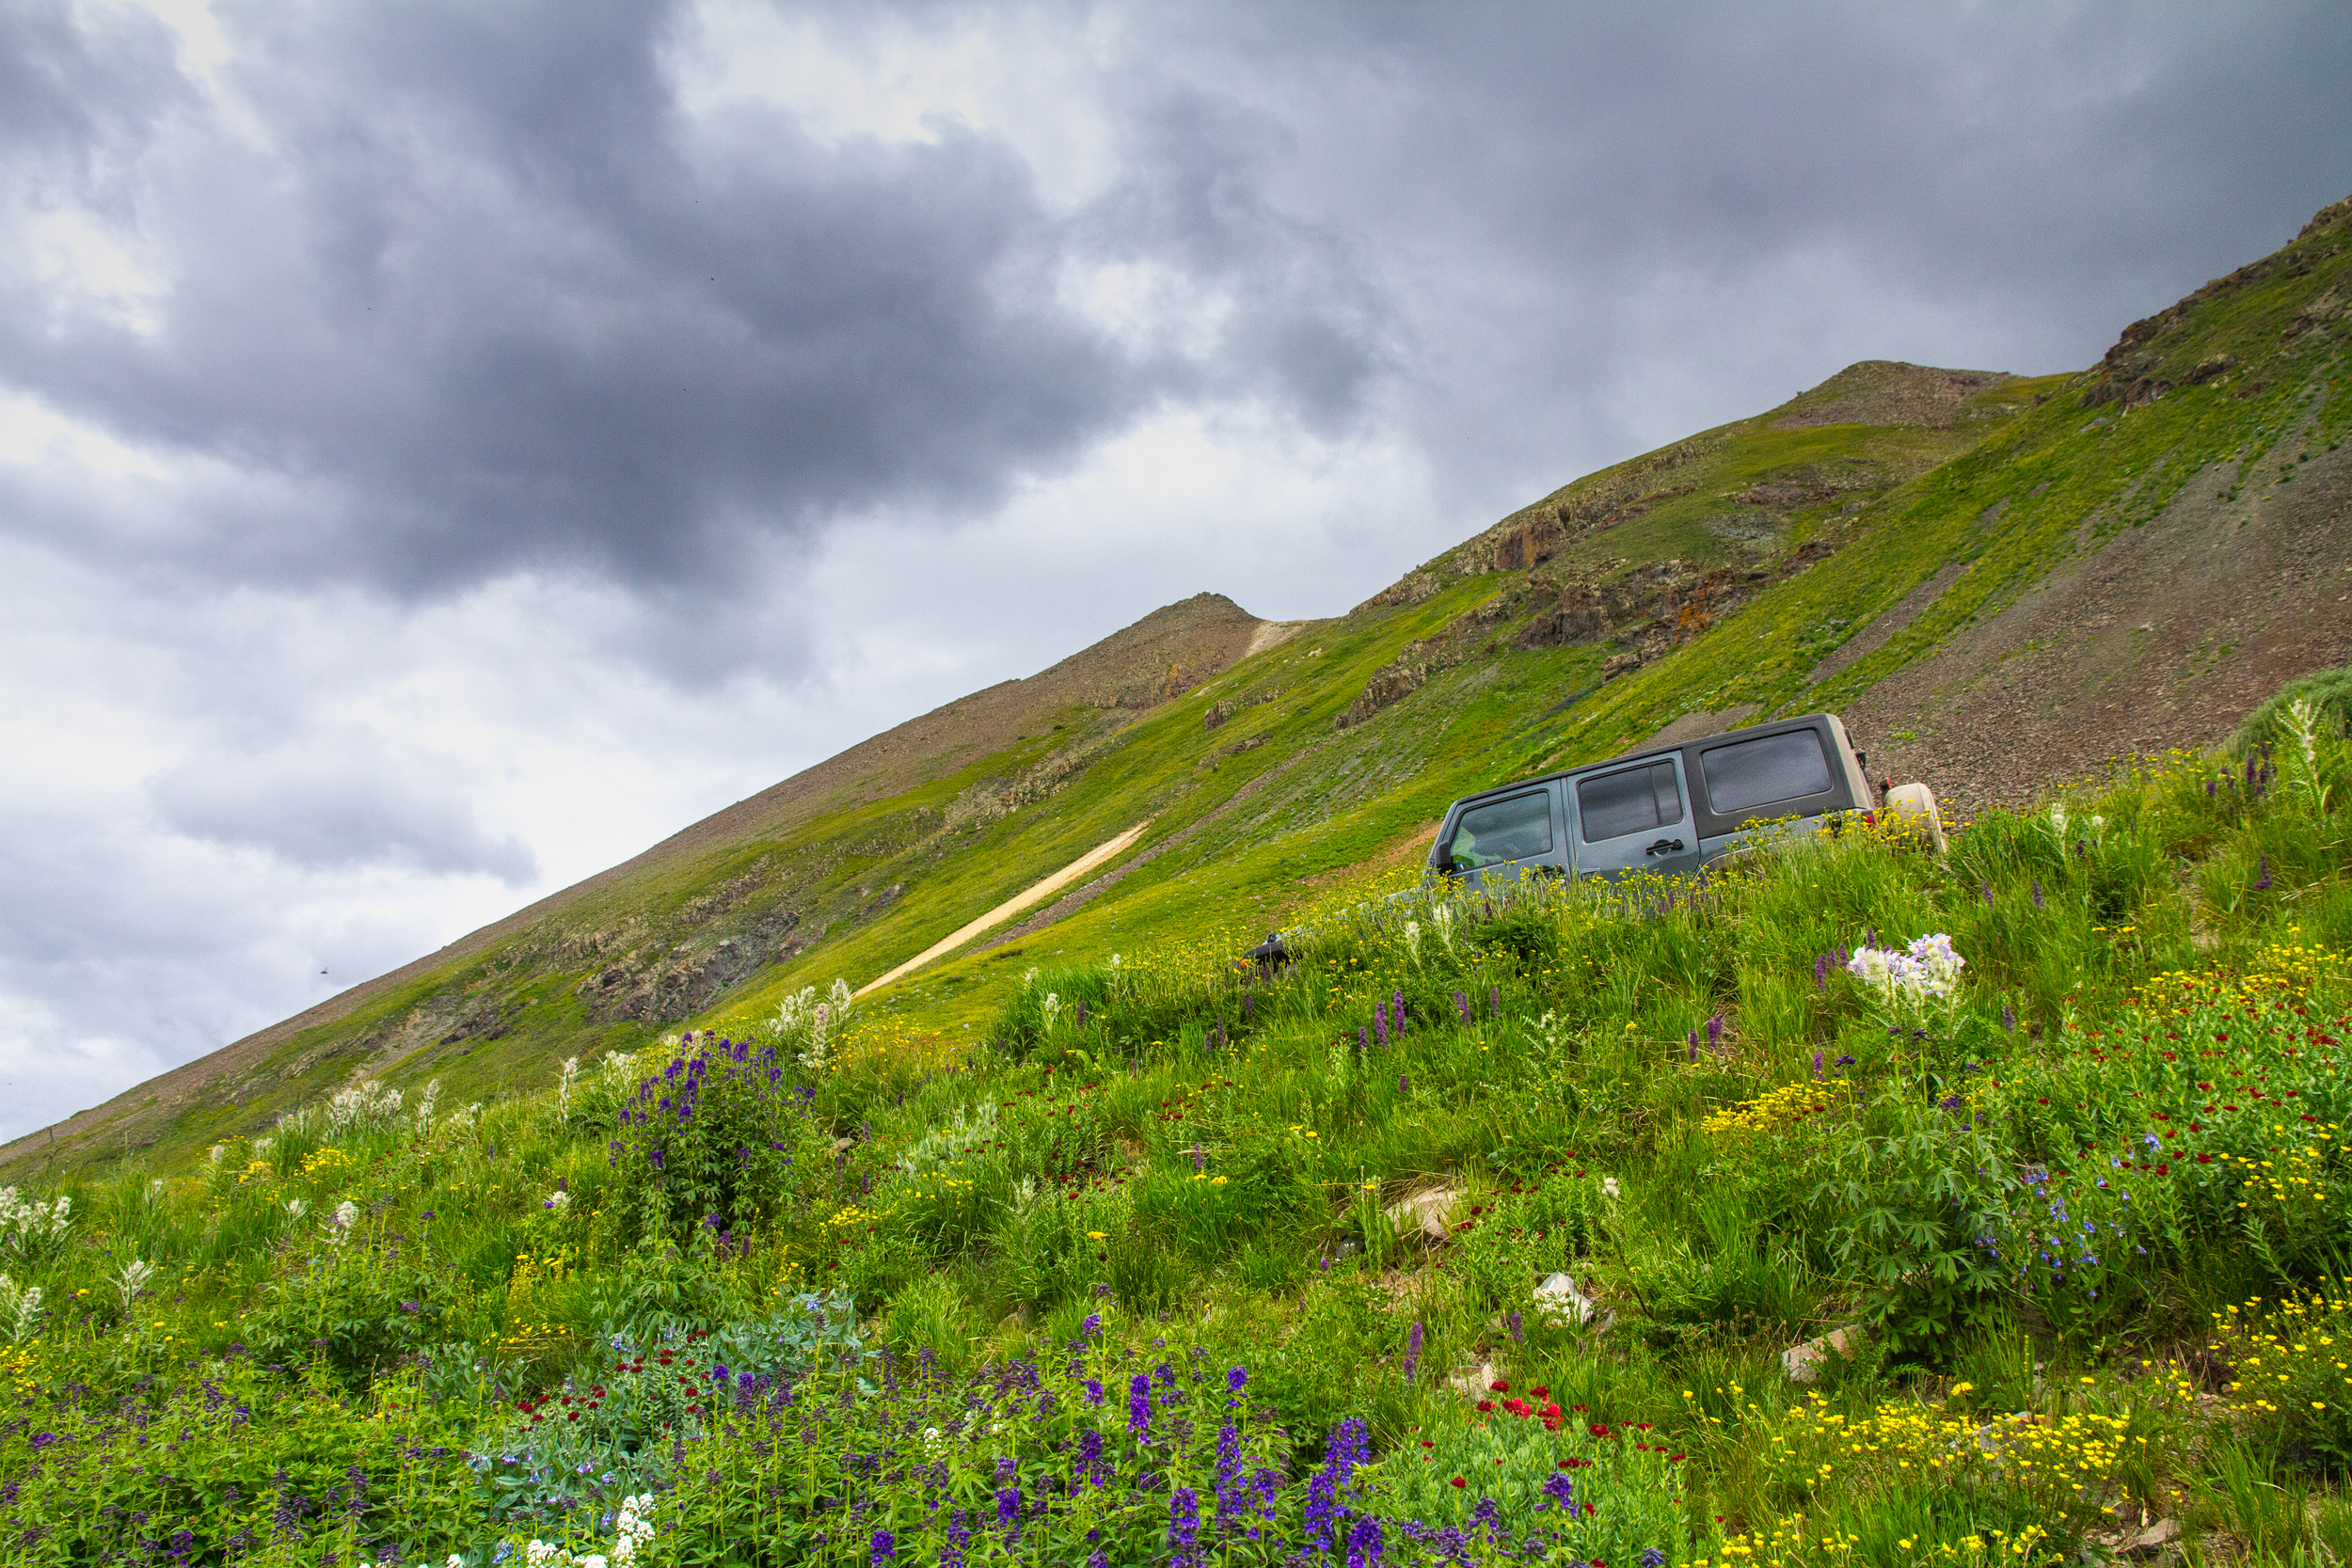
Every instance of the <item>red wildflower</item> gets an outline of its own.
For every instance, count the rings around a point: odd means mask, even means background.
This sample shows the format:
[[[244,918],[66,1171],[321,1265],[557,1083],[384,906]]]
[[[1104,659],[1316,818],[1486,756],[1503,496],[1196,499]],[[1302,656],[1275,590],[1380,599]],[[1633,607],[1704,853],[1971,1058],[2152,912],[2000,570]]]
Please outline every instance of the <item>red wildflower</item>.
[[[1490,1400],[1482,1400],[1476,1402],[1476,1408],[1479,1412],[1484,1413],[1492,1411],[1495,1403]]]
[[[1605,1423],[1593,1423],[1587,1428],[1591,1434],[1597,1438],[1607,1438],[1610,1434],[1610,1430]]]
[[[1510,1388],[1509,1380],[1498,1379],[1490,1382],[1490,1390],[1497,1392],[1508,1392]]]
[[[1458,1488],[1465,1488],[1467,1484],[1466,1480],[1459,1475],[1451,1479],[1450,1485]]]

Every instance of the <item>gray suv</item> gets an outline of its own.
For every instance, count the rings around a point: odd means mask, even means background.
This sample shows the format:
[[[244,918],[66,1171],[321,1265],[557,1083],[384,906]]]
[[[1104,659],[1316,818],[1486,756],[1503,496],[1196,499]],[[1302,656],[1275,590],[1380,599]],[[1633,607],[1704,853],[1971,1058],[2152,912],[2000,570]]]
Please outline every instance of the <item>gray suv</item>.
[[[1758,821],[1794,818],[1804,827],[1875,807],[1865,766],[1836,714],[1816,713],[1634,753],[1576,769],[1515,783],[1457,800],[1447,810],[1428,863],[1432,870],[1476,887],[1534,871],[1574,878],[1645,871],[1666,875],[1692,873],[1734,850],[1743,829]],[[1888,791],[1884,809],[1905,816],[1940,848],[1943,840],[1932,795],[1922,784]]]

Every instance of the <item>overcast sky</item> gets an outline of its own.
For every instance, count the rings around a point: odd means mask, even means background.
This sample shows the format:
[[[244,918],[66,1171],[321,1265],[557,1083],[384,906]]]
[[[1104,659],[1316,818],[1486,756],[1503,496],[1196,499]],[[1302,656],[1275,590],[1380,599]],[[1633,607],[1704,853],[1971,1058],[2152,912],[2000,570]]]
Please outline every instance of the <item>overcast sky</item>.
[[[1331,615],[1527,499],[1597,466],[1773,404],[1866,356],[2034,373],[2085,366],[2133,319],[2287,240],[2316,207],[2352,192],[2352,21],[2336,6],[1626,5],[688,6],[0,2],[0,1136],[40,1126],[429,949],[910,715],[1062,657],[1167,602],[1213,589],[1270,618]]]

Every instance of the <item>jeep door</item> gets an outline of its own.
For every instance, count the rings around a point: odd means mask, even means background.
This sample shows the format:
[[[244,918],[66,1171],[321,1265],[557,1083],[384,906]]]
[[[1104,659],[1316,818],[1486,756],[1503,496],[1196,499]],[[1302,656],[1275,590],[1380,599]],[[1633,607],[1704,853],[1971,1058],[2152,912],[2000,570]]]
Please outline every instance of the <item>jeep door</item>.
[[[1680,753],[1664,753],[1576,776],[1568,780],[1576,874],[1613,877],[1636,870],[1669,875],[1694,873],[1700,863],[1700,845]]]
[[[1556,783],[1545,781],[1463,806],[1450,823],[1446,844],[1454,869],[1471,888],[1511,879],[1532,869],[1558,872],[1567,864]]]

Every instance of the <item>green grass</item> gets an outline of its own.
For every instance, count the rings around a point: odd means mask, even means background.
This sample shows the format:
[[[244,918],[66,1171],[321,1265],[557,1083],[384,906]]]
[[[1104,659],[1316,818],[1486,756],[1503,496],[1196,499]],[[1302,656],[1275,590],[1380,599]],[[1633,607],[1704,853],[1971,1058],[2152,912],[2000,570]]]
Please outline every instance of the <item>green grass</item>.
[[[364,1547],[483,1561],[500,1538],[608,1542],[622,1494],[651,1496],[658,1561],[868,1561],[872,1528],[934,1553],[955,1506],[991,1526],[1000,1457],[1034,1497],[1096,1422],[1087,1377],[1111,1388],[1105,1488],[1027,1527],[1029,1550],[1085,1557],[1089,1528],[1138,1562],[1169,1558],[1170,1469],[1199,1500],[1216,1496],[1216,1411],[1266,1475],[1269,1541],[1311,1539],[1318,1474],[1406,1560],[1402,1521],[1467,1529],[1483,1497],[1514,1537],[1561,1528],[1541,1483],[1566,1474],[1604,1508],[1566,1550],[1714,1562],[1743,1533],[1764,1560],[1828,1561],[1827,1528],[1883,1560],[2053,1560],[2144,1505],[2288,1557],[2336,1527],[2274,1499],[2333,1494],[2352,1442],[2327,1395],[2344,1374],[2293,1346],[2334,1342],[2352,1234],[2340,1215],[2352,966],[2342,740],[2262,784],[2220,757],[2125,775],[2030,814],[1988,813],[1941,859],[1868,832],[1791,841],[1724,880],[1535,888],[1501,901],[1379,897],[1404,877],[1326,889],[1295,963],[1275,975],[1227,964],[1216,931],[1023,973],[972,1045],[924,1055],[885,1011],[837,1019],[821,1070],[808,1031],[749,1032],[741,1064],[708,1041],[649,1053],[480,1108],[351,1095],[159,1180],[135,1168],[68,1181],[69,1224],[6,1226],[8,1291],[41,1290],[6,1357],[17,1414],[0,1432],[23,1561],[97,1561],[141,1540],[134,1514],[188,1528],[199,1560],[314,1560]],[[1934,930],[1969,959],[1948,1001],[1889,1002],[1844,973],[1838,951]],[[1157,1395],[1208,1401],[1158,1448],[1133,1440],[1117,1389],[1165,1362]],[[1778,1349],[1843,1323],[1865,1329],[1810,1393],[1780,1377]],[[1548,1319],[1533,1290],[1554,1270],[1576,1277],[1608,1324]],[[723,1361],[757,1384],[726,1415],[675,1373]],[[1150,903],[1168,923],[1220,906],[1168,874]],[[1444,1192],[1442,1245],[1390,1212],[1422,1192]],[[944,1473],[906,1445],[932,1425],[963,1433]],[[707,1086],[691,1124],[652,1108],[698,1074]],[[182,1433],[158,1463],[129,1455],[154,1430]],[[1201,1508],[1232,1561],[1260,1560]]]

